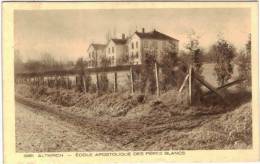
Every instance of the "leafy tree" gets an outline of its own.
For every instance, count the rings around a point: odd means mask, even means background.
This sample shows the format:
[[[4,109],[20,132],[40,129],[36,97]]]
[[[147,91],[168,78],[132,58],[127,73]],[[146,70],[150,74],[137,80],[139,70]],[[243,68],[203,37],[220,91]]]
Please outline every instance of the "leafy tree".
[[[105,57],[101,57],[100,62],[101,67],[106,67],[110,66],[111,62],[112,61],[108,61],[110,60]]]
[[[122,65],[130,63],[129,62],[129,55],[127,54],[123,54],[125,55],[120,56],[117,62],[118,62],[118,65]]]
[[[236,60],[237,61],[239,76],[241,79],[245,79],[245,81],[239,86],[242,87],[251,86],[251,35],[249,35],[249,38],[245,46],[245,49],[241,50]]]
[[[144,58],[140,74],[141,72],[141,92],[145,92],[154,93],[156,89],[156,84],[154,72],[154,67],[156,60],[155,53],[153,52],[146,52]]]
[[[90,75],[88,75],[86,79],[85,71],[84,73],[86,62],[82,59],[84,58],[79,58],[76,62],[76,63],[75,67],[79,69],[79,74],[78,78],[79,82],[78,88],[80,91],[84,91],[86,88],[86,92],[87,91],[90,85],[86,85],[89,84],[90,84],[90,80],[91,80],[88,76]],[[87,83],[86,80],[89,80]],[[84,82],[85,80],[85,84]]]
[[[107,73],[101,73],[99,76],[99,87],[100,91],[105,92],[108,90],[109,85],[109,81],[107,75]],[[102,57],[100,62],[101,66],[101,67],[105,67],[105,68],[109,66],[111,64],[111,60],[110,62],[106,57]]]
[[[233,45],[229,43],[229,42],[222,38],[217,39],[219,40],[211,47],[212,56],[213,54],[216,61],[216,62],[214,70],[215,69],[219,86],[223,86],[229,79],[231,79],[233,72],[233,60],[235,56],[236,51]]]
[[[162,55],[161,54],[159,59],[157,59],[160,65],[161,70],[160,79],[160,86],[161,86],[163,90],[167,90],[168,88],[176,85],[176,78],[172,70],[174,69],[174,68],[177,64],[179,60],[177,56],[177,52],[175,47],[172,45],[168,47],[167,47],[164,51]]]

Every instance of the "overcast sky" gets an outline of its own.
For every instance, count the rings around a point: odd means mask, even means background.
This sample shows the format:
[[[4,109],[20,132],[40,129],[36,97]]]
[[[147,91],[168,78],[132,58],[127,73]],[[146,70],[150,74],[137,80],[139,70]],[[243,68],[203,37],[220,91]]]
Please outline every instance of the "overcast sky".
[[[53,55],[57,60],[75,60],[79,57],[86,55],[86,49],[91,42],[102,43],[106,42],[105,36],[107,31],[116,32],[118,37],[123,33],[128,34],[137,30],[140,31],[144,27],[146,32],[154,29],[180,40],[180,49],[182,49],[184,44],[187,40],[187,34],[193,29],[200,37],[200,43],[202,48],[207,49],[211,44],[215,42],[219,33],[222,33],[224,37],[235,45],[239,49],[243,47],[248,38],[250,31],[250,9],[230,9],[147,9],[115,10],[61,10],[15,11],[14,23],[15,41],[15,48],[19,50],[24,60],[29,59],[38,59],[42,53],[47,52]]]

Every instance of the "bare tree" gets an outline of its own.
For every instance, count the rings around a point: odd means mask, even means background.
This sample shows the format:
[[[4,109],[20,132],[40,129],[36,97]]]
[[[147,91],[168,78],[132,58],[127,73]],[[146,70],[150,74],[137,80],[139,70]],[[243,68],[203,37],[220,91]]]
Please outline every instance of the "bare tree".
[[[23,69],[23,63],[24,65],[22,58],[22,57],[19,50],[17,48],[14,52],[14,71],[17,72],[24,70]]]
[[[43,53],[41,56],[41,60],[42,64],[48,67],[54,67],[52,66],[57,65],[57,62],[51,54],[46,52],[47,53]]]
[[[199,36],[193,31],[191,31],[188,35],[188,39],[189,39],[185,46],[185,47],[188,51],[188,55],[190,56],[190,61],[193,68],[195,72],[201,75],[202,73],[202,51],[200,47],[199,46]]]

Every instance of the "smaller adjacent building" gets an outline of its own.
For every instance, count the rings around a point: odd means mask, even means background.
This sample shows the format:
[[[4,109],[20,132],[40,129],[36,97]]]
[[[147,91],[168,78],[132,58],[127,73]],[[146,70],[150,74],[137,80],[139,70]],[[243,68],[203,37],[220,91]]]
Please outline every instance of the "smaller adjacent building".
[[[108,61],[110,66],[113,66],[120,65],[124,59],[124,58],[127,54],[127,39],[126,39],[124,34],[122,34],[122,38],[120,39],[110,39],[110,40],[106,46],[105,50],[106,58]]]
[[[101,62],[102,58],[105,58],[105,51],[106,45],[104,44],[97,44],[93,43],[91,44],[90,44],[87,50],[87,55],[85,59],[87,63],[87,67],[90,68],[99,67],[101,66]]]

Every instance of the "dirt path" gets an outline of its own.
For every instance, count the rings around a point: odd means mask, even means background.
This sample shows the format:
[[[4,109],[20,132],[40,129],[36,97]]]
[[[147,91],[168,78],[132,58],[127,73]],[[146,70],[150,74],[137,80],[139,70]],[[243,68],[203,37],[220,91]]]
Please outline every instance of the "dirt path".
[[[88,134],[87,129],[76,126],[63,120],[59,119],[50,113],[36,110],[32,108],[16,102],[15,104],[16,110],[16,152],[44,152],[75,151],[96,151],[113,150],[113,148],[100,140],[95,136]]]

